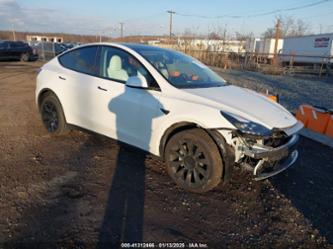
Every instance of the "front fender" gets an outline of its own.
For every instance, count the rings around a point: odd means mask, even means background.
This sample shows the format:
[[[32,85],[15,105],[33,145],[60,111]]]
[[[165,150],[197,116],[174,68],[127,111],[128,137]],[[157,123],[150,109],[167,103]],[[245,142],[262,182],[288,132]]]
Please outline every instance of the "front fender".
[[[161,102],[164,110],[169,111],[153,120],[152,140],[150,146],[150,152],[156,155],[161,156],[160,149],[160,145],[163,137],[170,128],[178,124],[184,124],[187,126],[189,123],[191,127],[199,127],[206,130],[211,129],[234,129],[233,125],[228,121],[220,114],[220,110],[209,106],[205,106],[201,104],[191,103],[176,99],[172,99],[171,101],[166,101],[162,99]]]

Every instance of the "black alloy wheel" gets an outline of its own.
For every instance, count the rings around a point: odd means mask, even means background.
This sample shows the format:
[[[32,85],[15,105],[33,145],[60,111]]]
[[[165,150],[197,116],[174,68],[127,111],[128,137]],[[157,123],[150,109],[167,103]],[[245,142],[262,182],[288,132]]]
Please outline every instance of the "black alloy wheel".
[[[46,101],[43,103],[42,110],[42,117],[44,125],[50,133],[51,133],[55,132],[58,128],[59,123],[57,110],[55,105],[50,101]]]
[[[45,127],[48,131],[49,133],[56,134],[58,135],[63,134],[69,131],[64,114],[63,113],[62,107],[57,97],[52,93],[47,93],[43,98],[40,105],[40,111],[43,123]]]
[[[166,147],[165,158],[167,165],[167,170],[169,174],[174,180],[176,183],[185,189],[192,192],[205,192],[216,186],[221,180],[223,168],[222,160],[218,149],[216,145],[205,131],[198,129],[194,129],[182,132],[175,135],[170,139]]]

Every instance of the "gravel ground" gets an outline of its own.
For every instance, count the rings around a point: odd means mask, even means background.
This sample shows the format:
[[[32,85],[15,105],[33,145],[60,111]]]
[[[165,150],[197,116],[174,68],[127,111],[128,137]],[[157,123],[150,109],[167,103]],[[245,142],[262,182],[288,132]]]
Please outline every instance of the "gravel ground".
[[[35,71],[40,65],[36,63],[14,63],[0,63],[0,248],[117,248],[116,241],[175,242],[204,242],[211,248],[333,248],[333,179],[333,154],[331,149],[307,139],[301,139],[299,161],[287,171],[269,180],[258,182],[253,181],[250,174],[237,168],[230,182],[222,184],[212,191],[204,194],[195,194],[187,193],[175,186],[166,174],[164,165],[159,159],[101,136],[73,130],[69,135],[54,137],[47,134],[35,107],[34,100]]]
[[[313,75],[301,75],[293,76],[263,74],[259,72],[230,70],[223,70],[216,68],[214,68],[224,79],[232,84],[251,89],[256,91],[265,93],[267,88],[270,93],[279,94],[281,104],[291,111],[296,111],[299,105],[306,103],[307,104],[325,107],[329,109],[333,109],[333,77],[328,78],[326,77],[320,78]]]

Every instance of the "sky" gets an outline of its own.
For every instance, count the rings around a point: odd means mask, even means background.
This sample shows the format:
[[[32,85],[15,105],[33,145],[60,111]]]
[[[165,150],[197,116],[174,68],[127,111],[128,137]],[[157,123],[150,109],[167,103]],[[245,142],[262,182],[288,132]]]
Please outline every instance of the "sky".
[[[225,29],[228,36],[233,36],[237,31],[244,34],[252,32],[258,38],[267,28],[273,27],[277,15],[290,16],[301,19],[307,23],[312,33],[324,33],[333,32],[333,0],[281,0],[277,1],[269,0],[239,0],[235,1],[225,0],[96,0],[92,1],[84,0],[58,0],[54,1],[40,0],[0,0],[0,30],[10,30],[38,32],[59,32],[81,34],[101,34],[118,38],[120,34],[120,22],[124,22],[124,35],[163,35],[169,33],[169,14],[165,11],[170,10],[177,12],[173,17],[173,34],[182,35],[186,30],[196,34],[205,35],[211,32],[220,32]],[[298,9],[298,7],[317,3],[322,2],[308,8]]]

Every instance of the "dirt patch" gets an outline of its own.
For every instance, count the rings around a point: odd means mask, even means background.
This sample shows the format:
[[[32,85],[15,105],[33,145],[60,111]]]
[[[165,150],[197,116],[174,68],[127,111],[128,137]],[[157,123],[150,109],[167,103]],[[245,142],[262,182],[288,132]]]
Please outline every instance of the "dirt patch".
[[[300,161],[286,172],[269,180],[258,182],[253,181],[248,173],[236,168],[230,183],[222,184],[212,191],[202,195],[187,193],[175,186],[166,173],[163,164],[159,159],[101,136],[75,131],[66,136],[56,137],[49,136],[42,126],[34,101],[34,90],[36,71],[40,65],[35,63],[30,63],[23,69],[18,69],[13,61],[13,68],[0,66],[0,213],[0,248],[94,248],[98,247],[116,248],[119,241],[134,242],[205,242],[212,248],[332,248],[333,239],[332,214],[333,203],[332,194],[333,154],[331,149],[306,139],[301,139],[300,150]]]

